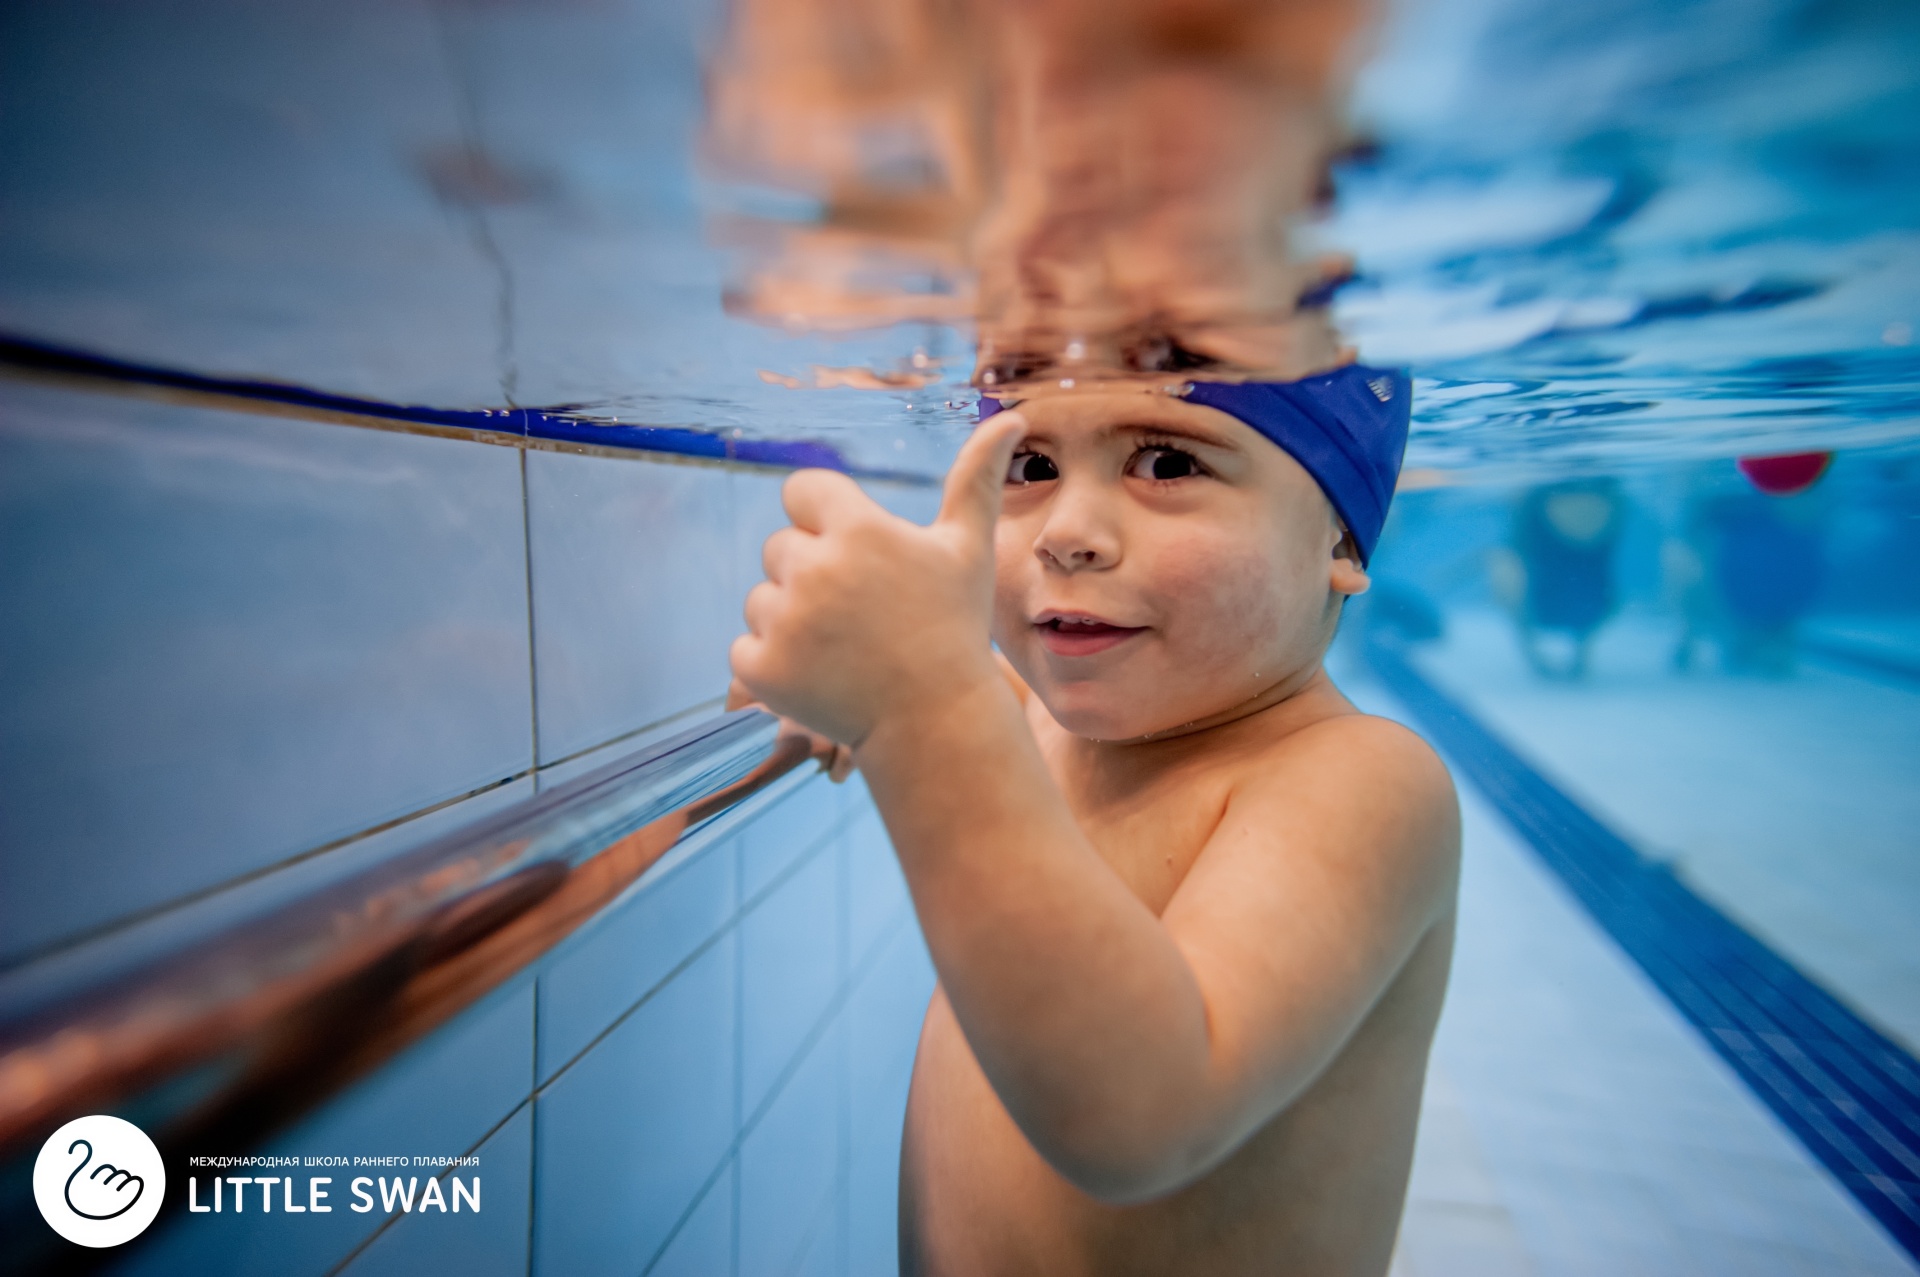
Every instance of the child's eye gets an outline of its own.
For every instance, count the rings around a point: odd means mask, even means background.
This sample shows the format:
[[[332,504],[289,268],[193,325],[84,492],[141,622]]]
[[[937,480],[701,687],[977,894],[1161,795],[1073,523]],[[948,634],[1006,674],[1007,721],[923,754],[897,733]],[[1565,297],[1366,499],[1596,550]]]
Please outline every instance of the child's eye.
[[[1177,480],[1202,473],[1197,459],[1189,453],[1167,446],[1150,446],[1141,449],[1129,463],[1128,472],[1129,476],[1160,481]]]
[[[1059,477],[1057,468],[1051,460],[1042,454],[1023,452],[1012,457],[1007,476],[1007,483],[1017,485],[1054,480]]]

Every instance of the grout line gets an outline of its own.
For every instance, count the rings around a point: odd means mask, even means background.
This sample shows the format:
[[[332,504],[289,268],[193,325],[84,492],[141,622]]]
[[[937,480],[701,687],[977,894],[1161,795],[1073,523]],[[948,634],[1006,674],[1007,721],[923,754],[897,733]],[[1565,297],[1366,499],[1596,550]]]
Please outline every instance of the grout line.
[[[538,697],[538,672],[536,618],[534,586],[534,564],[531,539],[530,493],[527,454],[523,449],[519,454],[519,473],[523,538],[523,554],[527,625],[531,761],[535,772],[541,767]]]
[[[116,918],[0,964],[0,977],[179,909],[183,909],[329,853],[435,813],[534,775],[531,767],[388,820],[221,881],[210,886]]]
[[[828,463],[863,482],[918,489],[939,488],[936,476],[850,465],[813,443],[757,438],[732,442],[693,426],[612,423],[572,416],[567,405],[548,408],[448,409],[386,403],[289,384],[213,377],[175,369],[137,364],[44,345],[0,332],[0,377],[53,385],[75,392],[117,395],[204,409],[471,442],[529,450],[784,476],[798,469]]]
[[[411,1214],[420,1212],[395,1211],[387,1216],[368,1234],[357,1243],[350,1252],[325,1271],[325,1277],[336,1277],[344,1271],[382,1236]],[[462,1156],[471,1156],[503,1130],[523,1109],[531,1106],[534,1096],[528,1095],[517,1102],[502,1119],[497,1122],[463,1152]],[[429,1178],[443,1180],[462,1167],[448,1166]]]
[[[232,890],[383,833],[548,770],[720,706],[724,698],[714,697],[661,719],[587,747],[536,768],[528,768],[256,868],[185,895],[132,912],[58,940],[0,964],[0,978],[180,909],[185,909]]]
[[[715,1169],[703,1183],[702,1187],[642,1269],[642,1277],[646,1277],[660,1261],[722,1172],[737,1159],[746,1141],[779,1099],[789,1083],[819,1044],[867,974],[867,969],[883,950],[883,945],[876,943],[859,970],[850,974],[840,985],[817,1020],[746,1122],[739,1128]],[[903,913],[884,938],[888,940],[904,925],[907,915]]]
[[[722,708],[725,696],[716,696],[675,712],[660,720],[635,728],[550,761],[538,764],[536,771],[545,771],[574,761],[619,743],[643,736],[703,712]]]
[[[737,930],[739,923],[819,856],[844,821],[843,816],[812,845],[800,854],[771,881],[751,898],[696,948],[630,1005],[613,1018],[605,1027],[563,1063],[544,1081],[536,1078],[536,1091],[545,1091],[662,990],[714,947],[724,937]]]
[[[540,1165],[538,1137],[541,1107],[538,1101],[539,1057],[540,1028],[538,1012],[541,982],[537,974],[532,980],[533,1014],[533,1031],[530,1044],[530,1091],[526,1101],[529,1113],[528,1170],[528,1198],[526,1244],[526,1272],[531,1273],[534,1266],[537,1235],[537,1207],[540,1185]]]
[[[745,1021],[744,976],[746,957],[744,928],[736,927],[733,931],[734,966],[733,979],[733,1096],[731,1129],[737,1134],[744,1120],[744,1025]],[[732,1209],[729,1266],[730,1277],[739,1277],[741,1248],[742,1176],[736,1162],[731,1181]],[[735,917],[745,912],[745,847],[742,839],[736,836],[733,840]]]

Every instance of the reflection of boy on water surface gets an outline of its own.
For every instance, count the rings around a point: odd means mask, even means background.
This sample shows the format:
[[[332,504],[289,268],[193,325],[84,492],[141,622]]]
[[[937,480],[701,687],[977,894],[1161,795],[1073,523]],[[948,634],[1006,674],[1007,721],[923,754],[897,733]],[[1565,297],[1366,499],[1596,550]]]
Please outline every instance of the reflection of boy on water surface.
[[[849,748],[889,827],[940,979],[917,1055],[902,1159],[902,1270],[928,1274],[1384,1273],[1406,1189],[1425,1066],[1451,951],[1459,831],[1451,782],[1430,749],[1400,726],[1359,713],[1330,682],[1321,663],[1347,597],[1361,593],[1404,449],[1411,388],[1403,375],[1348,365],[1322,312],[1295,306],[1319,274],[1285,257],[1284,220],[1314,197],[1356,10],[1349,5],[1056,4],[989,12],[1007,26],[974,34],[1000,48],[995,190],[972,237],[987,415],[949,473],[941,515],[924,529],[888,515],[841,474],[801,471],[785,489],[792,526],[772,536],[733,656],[736,701],[756,700]],[[1178,381],[1200,367],[1255,375],[1249,384]]]

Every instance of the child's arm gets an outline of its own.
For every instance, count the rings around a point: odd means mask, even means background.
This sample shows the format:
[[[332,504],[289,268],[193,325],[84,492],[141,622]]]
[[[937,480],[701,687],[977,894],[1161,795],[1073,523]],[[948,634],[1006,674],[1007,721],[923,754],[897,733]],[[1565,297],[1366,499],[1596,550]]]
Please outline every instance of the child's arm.
[[[982,426],[954,466],[940,519],[924,530],[885,514],[842,476],[803,471],[785,493],[795,525],[768,541],[768,580],[748,598],[749,634],[734,645],[735,675],[767,704],[853,747],[897,847],[944,989],[975,1056],[1024,1134],[1053,1165],[1086,1191],[1118,1203],[1162,1194],[1204,1173],[1297,1096],[1335,1054],[1445,906],[1452,791],[1436,759],[1406,732],[1358,716],[1311,726],[1322,747],[1287,749],[1257,789],[1236,795],[1164,916],[1156,918],[1088,843],[1052,782],[987,640],[992,528],[1009,453],[1025,425],[1013,413]]]

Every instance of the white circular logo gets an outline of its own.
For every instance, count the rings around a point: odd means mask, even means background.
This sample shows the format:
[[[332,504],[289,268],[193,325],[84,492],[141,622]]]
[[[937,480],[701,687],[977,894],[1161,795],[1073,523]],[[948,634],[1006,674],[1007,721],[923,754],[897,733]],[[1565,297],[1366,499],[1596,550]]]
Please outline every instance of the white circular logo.
[[[59,1235],[79,1245],[102,1248],[120,1245],[139,1235],[154,1221],[165,1195],[165,1174],[161,1156],[153,1141],[134,1124],[110,1115],[91,1115],[65,1123],[45,1142],[36,1160],[33,1177],[35,1200],[44,1219]]]

